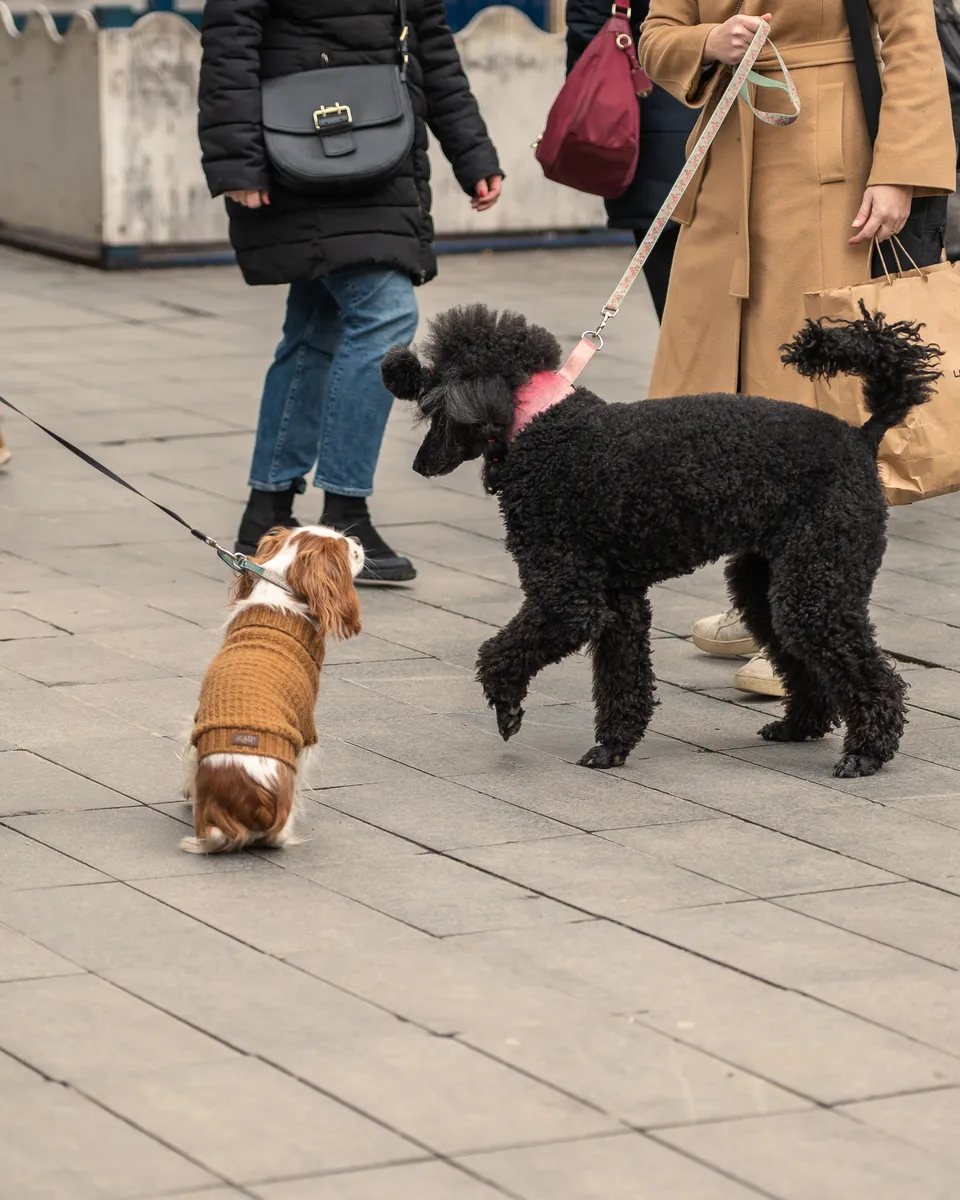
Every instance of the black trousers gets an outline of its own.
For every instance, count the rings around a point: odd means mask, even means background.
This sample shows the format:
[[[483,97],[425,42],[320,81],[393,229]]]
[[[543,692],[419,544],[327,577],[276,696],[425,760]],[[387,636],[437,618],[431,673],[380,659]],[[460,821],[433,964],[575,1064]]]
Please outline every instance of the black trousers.
[[[658,319],[662,321],[674,254],[681,226],[671,221],[664,230],[643,267],[645,278],[657,313]],[[639,247],[646,233],[646,229],[634,231],[635,244]]]
[[[911,215],[898,238],[906,253],[918,267],[930,266],[940,262],[944,248],[947,218],[947,197],[943,196],[916,197],[912,203]],[[903,270],[912,270],[911,264],[895,244],[887,242],[881,244],[882,256],[874,249],[871,268],[873,278],[896,273],[898,269],[898,256]]]

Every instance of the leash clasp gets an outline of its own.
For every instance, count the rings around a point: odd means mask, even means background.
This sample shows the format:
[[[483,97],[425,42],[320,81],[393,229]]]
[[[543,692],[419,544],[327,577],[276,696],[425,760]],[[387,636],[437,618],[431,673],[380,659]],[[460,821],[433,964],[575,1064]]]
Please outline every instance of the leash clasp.
[[[591,343],[597,351],[601,351],[604,345],[604,340],[600,331],[603,327],[603,321],[596,330],[588,330],[583,332],[581,336],[581,340]]]
[[[237,574],[251,574],[260,579],[276,586],[291,596],[296,597],[296,594],[278,574],[252,561],[245,555],[239,552],[232,552],[209,539],[208,544],[212,545],[221,561]]]
[[[598,351],[602,349],[604,344],[602,333],[609,320],[617,315],[617,310],[605,305],[601,312],[601,319],[596,329],[586,331],[581,335],[584,340],[592,341]]]

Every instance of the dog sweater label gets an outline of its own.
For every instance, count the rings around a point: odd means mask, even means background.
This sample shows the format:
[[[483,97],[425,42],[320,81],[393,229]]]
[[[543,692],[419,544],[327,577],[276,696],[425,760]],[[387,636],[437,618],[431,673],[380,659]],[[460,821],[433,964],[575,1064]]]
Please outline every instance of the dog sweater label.
[[[250,733],[234,733],[231,738],[231,744],[234,745],[258,748],[260,739],[258,734]]]

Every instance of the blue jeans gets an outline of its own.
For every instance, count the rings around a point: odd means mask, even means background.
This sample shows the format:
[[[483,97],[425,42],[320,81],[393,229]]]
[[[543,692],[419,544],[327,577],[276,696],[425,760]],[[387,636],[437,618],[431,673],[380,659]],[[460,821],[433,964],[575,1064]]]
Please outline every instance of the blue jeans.
[[[381,381],[380,364],[385,352],[394,344],[411,342],[418,323],[417,304],[410,278],[397,271],[380,268],[347,269],[315,281],[290,285],[282,339],[265,378],[249,486],[262,491],[304,490],[303,479],[316,463],[314,486],[347,496],[369,496],[392,399]]]

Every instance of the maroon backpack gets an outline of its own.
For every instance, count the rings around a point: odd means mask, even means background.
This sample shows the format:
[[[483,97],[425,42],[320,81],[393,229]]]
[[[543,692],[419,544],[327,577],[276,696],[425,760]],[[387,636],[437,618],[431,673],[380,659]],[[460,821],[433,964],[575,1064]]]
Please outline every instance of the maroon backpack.
[[[621,196],[633,181],[639,154],[640,117],[638,97],[649,95],[653,85],[637,60],[630,24],[630,8],[615,3],[612,14],[573,68],[550,111],[544,132],[536,145],[536,157],[548,179],[580,191],[611,199]]]

